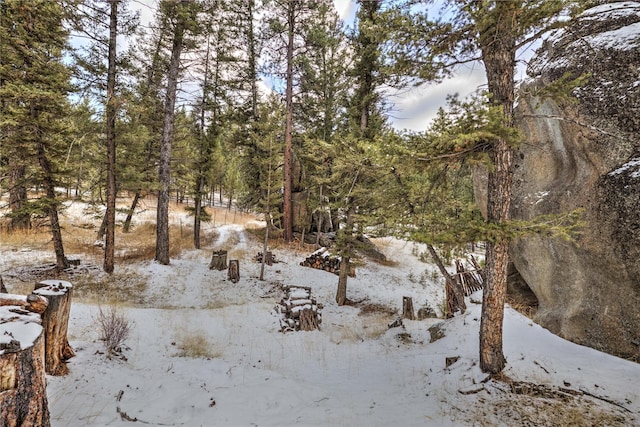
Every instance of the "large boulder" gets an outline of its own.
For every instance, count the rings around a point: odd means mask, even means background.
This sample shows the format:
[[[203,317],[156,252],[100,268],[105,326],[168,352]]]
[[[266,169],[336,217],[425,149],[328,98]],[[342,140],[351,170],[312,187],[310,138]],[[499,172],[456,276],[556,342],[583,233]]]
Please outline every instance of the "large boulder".
[[[539,236],[529,236],[512,243],[512,260],[519,273],[538,298],[539,308],[536,320],[551,331],[572,341],[621,356],[640,360],[640,1],[610,2],[587,10],[575,24],[551,37],[542,47],[529,66],[529,74],[535,77],[522,93],[518,107],[518,120],[525,137],[516,157],[514,175],[512,217],[527,220],[542,214],[555,214],[582,208],[587,225],[575,243]],[[579,102],[573,106],[526,94],[561,78],[567,73],[574,77],[588,73],[589,81],[573,91]]]

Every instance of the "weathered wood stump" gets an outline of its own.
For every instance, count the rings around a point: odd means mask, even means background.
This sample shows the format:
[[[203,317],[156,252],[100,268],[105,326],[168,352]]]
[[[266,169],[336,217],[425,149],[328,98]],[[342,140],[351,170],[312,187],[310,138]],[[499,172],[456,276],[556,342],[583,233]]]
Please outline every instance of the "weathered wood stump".
[[[402,317],[409,320],[415,320],[414,308],[413,307],[413,302],[411,297],[403,296],[403,312]]]
[[[0,293],[7,293],[7,289],[6,288],[3,281],[2,276],[0,276]]]
[[[0,323],[2,331],[0,335],[0,427],[27,426],[37,426],[50,427],[50,419],[46,389],[46,377],[44,363],[44,339],[41,312],[35,311],[47,306],[47,300],[36,295],[25,296],[8,294],[0,294]]]
[[[76,354],[70,345],[67,338],[68,326],[72,292],[73,288],[71,282],[60,280],[45,280],[36,284],[33,293],[45,297],[49,302],[48,306],[43,315],[42,321],[42,325],[44,329],[45,345],[45,365],[46,373],[57,376],[68,374],[68,369],[65,362]]]
[[[228,278],[231,282],[236,283],[238,282],[240,278],[239,265],[239,260],[231,260],[229,261],[228,274]]]
[[[275,263],[277,262],[275,258],[275,256],[272,251],[267,251],[265,256],[264,257],[264,261],[266,265],[271,266]],[[263,260],[263,254],[262,252],[258,252],[258,253],[254,258],[255,261],[261,263]]]
[[[209,266],[209,270],[214,270],[222,271],[227,269],[227,256],[228,252],[224,250],[220,250],[218,251],[213,251],[211,260]]]

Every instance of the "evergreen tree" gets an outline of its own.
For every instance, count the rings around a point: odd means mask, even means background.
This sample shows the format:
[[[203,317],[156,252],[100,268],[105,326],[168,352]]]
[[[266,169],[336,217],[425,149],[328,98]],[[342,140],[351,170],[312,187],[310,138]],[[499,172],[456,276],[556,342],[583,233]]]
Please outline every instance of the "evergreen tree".
[[[517,50],[538,38],[546,31],[562,25],[559,15],[580,2],[565,0],[553,0],[542,2],[485,0],[481,1],[456,0],[437,20],[430,19],[424,8],[415,8],[415,2],[410,2],[401,14],[398,8],[390,11],[388,25],[393,31],[394,49],[390,49],[390,61],[395,63],[400,74],[410,75],[419,79],[436,80],[452,72],[454,65],[479,59],[484,65],[488,81],[490,118],[493,132],[483,134],[475,133],[474,137],[466,140],[467,146],[460,150],[466,153],[487,152],[490,162],[487,192],[488,196],[487,229],[504,229],[509,220],[513,150],[518,141],[513,122],[515,91],[514,74]],[[508,233],[496,233],[487,241],[486,258],[486,279],[483,297],[483,310],[480,335],[480,367],[484,372],[499,373],[506,364],[502,348],[502,327],[506,289],[509,238]]]
[[[58,214],[60,202],[56,189],[64,173],[63,166],[69,124],[65,118],[70,112],[67,96],[70,89],[70,70],[63,64],[63,57],[67,44],[68,34],[62,25],[66,13],[57,2],[41,1],[26,2],[14,0],[0,2],[0,128],[2,155],[15,170],[19,170],[16,181],[20,202],[16,209],[32,214],[41,213],[49,217],[57,269],[63,269],[69,266],[65,256]],[[43,187],[46,193],[35,202],[24,203],[24,188]]]

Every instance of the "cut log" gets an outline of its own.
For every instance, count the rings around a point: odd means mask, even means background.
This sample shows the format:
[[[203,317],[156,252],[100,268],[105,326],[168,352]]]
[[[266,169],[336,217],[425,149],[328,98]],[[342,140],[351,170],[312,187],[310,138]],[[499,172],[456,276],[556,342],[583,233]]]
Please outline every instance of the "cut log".
[[[12,306],[19,307],[23,310],[41,315],[44,313],[48,305],[48,300],[41,296],[34,294],[28,296],[8,294],[0,294],[0,307],[7,306]]]
[[[72,293],[73,288],[71,283],[67,281],[57,280],[45,280],[36,284],[34,294],[47,298],[49,302],[48,306],[43,315],[42,320],[42,325],[44,329],[45,345],[45,365],[46,373],[56,376],[66,375],[69,372],[65,362],[75,355],[75,353],[68,341],[67,335]]]
[[[0,335],[0,426],[50,426],[50,418],[46,390],[46,379],[44,363],[44,336],[41,324],[41,316],[37,313],[26,311],[23,305],[13,306],[5,305],[0,307],[0,322],[3,331]],[[8,295],[3,293],[0,297]]]
[[[239,260],[231,260],[229,261],[228,274],[228,278],[231,282],[236,283],[238,282],[240,278],[239,265]]]
[[[223,250],[213,251],[211,261],[209,265],[210,270],[214,270],[222,271],[227,269],[227,251]]]
[[[415,320],[415,316],[414,311],[412,298],[410,297],[404,296],[403,299],[403,312],[402,317],[409,320]]]

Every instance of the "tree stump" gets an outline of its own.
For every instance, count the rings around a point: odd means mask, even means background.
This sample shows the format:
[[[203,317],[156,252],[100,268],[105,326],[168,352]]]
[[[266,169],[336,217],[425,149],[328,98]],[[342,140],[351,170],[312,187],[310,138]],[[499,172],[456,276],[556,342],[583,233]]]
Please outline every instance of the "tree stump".
[[[69,372],[65,362],[76,354],[68,342],[67,335],[70,309],[71,305],[72,286],[71,282],[59,280],[45,280],[36,284],[34,293],[47,298],[49,302],[48,306],[43,315],[42,324],[44,330],[45,346],[45,365],[46,373],[56,376],[66,375]]]
[[[44,298],[34,295],[29,296],[33,303],[28,302],[25,296],[6,294],[0,294],[0,322],[2,329],[0,336],[0,426],[39,426],[50,427],[50,419],[46,389],[46,379],[44,363],[44,337],[40,313],[29,309],[33,308],[46,307],[47,302]],[[17,302],[15,306],[7,301]]]
[[[274,256],[272,251],[266,251],[265,256],[265,264],[269,266],[272,266],[275,260]]]
[[[213,251],[211,261],[209,265],[209,269],[212,270],[214,269],[220,271],[227,269],[227,251],[223,250]]]
[[[228,278],[231,282],[236,283],[238,282],[240,278],[239,267],[239,260],[231,260],[229,261],[228,274]]]
[[[414,310],[413,306],[412,297],[403,296],[403,312],[402,317],[409,320],[415,320]]]

